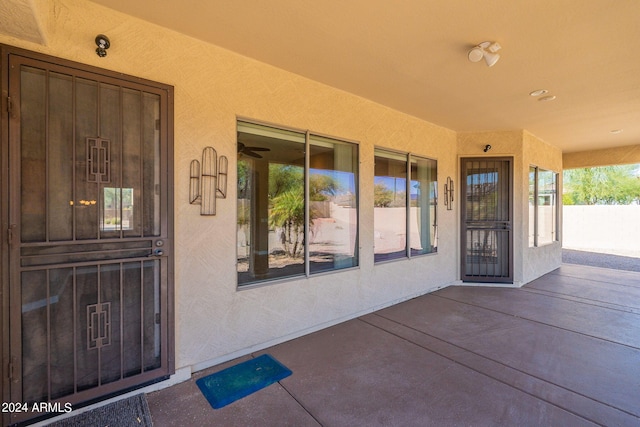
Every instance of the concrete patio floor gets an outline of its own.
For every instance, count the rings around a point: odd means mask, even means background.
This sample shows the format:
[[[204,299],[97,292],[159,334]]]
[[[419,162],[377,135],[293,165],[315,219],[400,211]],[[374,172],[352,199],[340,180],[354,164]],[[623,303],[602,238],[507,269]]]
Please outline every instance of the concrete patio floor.
[[[155,426],[451,426],[586,426],[591,425],[640,426],[640,273],[567,264],[559,268],[522,288],[450,287],[273,347],[266,350],[195,374],[192,380],[146,395]],[[290,377],[218,410],[211,408],[195,384],[196,379],[263,353],[269,353],[293,371]]]

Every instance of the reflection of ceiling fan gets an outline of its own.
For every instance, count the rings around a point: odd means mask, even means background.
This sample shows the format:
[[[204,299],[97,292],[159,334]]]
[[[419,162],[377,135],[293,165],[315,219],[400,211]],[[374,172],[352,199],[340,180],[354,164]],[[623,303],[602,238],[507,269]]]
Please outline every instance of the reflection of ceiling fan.
[[[257,147],[248,147],[246,146],[242,143],[238,142],[238,153],[247,155],[251,157],[257,158],[261,158],[263,157],[255,152],[257,151],[270,151],[270,149],[269,148]]]

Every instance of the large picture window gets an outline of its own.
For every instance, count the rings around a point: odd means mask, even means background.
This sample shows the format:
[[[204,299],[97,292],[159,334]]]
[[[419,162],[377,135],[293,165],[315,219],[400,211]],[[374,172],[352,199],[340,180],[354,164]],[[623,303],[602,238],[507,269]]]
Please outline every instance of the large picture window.
[[[554,172],[531,166],[529,170],[529,246],[540,246],[548,244],[558,240],[558,206],[557,202],[558,186],[558,174]]]
[[[374,254],[375,262],[379,262],[418,255],[437,252],[437,218],[436,214],[437,200],[437,164],[435,160],[379,149],[375,149],[374,201]]]
[[[307,276],[315,273],[358,266],[357,229],[358,148],[355,144],[310,134],[240,121],[238,125],[238,176],[237,269],[239,286],[292,276]]]

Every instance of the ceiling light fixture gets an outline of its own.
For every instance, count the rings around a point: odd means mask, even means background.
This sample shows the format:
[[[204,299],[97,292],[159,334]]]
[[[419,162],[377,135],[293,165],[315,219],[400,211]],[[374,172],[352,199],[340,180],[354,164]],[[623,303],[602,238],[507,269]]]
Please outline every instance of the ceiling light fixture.
[[[538,99],[538,101],[551,101],[556,99],[556,97],[555,95],[551,95],[549,96],[545,96]]]
[[[610,131],[611,134],[619,134],[623,132],[623,129],[615,129]]]
[[[502,48],[497,42],[493,42],[485,41],[476,46],[469,51],[468,56],[469,61],[474,62],[478,62],[484,59],[488,67],[492,67],[499,60],[500,56],[496,52]]]
[[[548,90],[544,89],[540,89],[538,90],[537,90],[530,92],[530,96],[535,97],[547,94],[548,92]]]

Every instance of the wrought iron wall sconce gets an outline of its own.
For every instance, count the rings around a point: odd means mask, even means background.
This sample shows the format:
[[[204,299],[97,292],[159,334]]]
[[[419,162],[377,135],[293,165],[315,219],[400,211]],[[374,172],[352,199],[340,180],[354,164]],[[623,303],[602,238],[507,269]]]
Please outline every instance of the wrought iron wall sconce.
[[[96,48],[96,52],[99,57],[106,57],[107,55],[107,49],[109,49],[110,45],[110,41],[107,36],[103,35],[104,34],[100,34],[95,37],[95,42],[98,47]]]
[[[201,204],[200,214],[204,216],[209,216],[216,215],[216,198],[226,198],[227,184],[228,160],[226,156],[222,156],[218,159],[216,150],[212,147],[204,147],[202,155],[202,164],[197,160],[192,160],[190,166],[190,175],[189,204]]]
[[[446,183],[444,187],[445,198],[444,202],[446,207],[447,207],[447,210],[452,210],[453,208],[454,194],[454,184],[453,180],[449,177],[447,177],[447,179]]]

